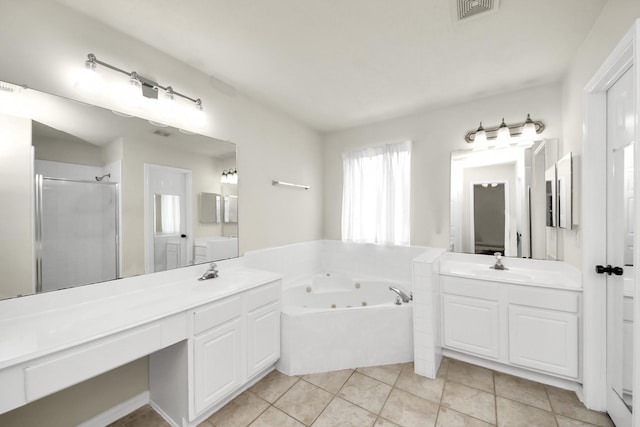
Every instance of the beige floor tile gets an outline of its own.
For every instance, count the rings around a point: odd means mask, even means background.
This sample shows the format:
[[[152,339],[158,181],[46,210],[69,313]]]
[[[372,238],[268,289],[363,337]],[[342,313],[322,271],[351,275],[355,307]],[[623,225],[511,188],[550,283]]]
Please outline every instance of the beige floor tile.
[[[438,371],[437,374],[437,378],[446,378],[448,371],[449,363],[450,359],[445,357],[443,357]]]
[[[453,409],[464,414],[477,418],[492,424],[496,424],[495,411],[495,395],[455,382],[449,381],[445,383],[441,404],[442,406]]]
[[[383,417],[403,427],[432,427],[435,423],[438,411],[438,404],[398,389],[393,389],[380,414]]]
[[[373,379],[359,373],[355,372],[344,385],[338,394],[338,396],[371,412],[378,414],[389,394],[392,387],[379,381]]]
[[[352,374],[353,370],[348,369],[348,370],[333,371],[329,372],[305,375],[301,378],[333,394],[336,394]]]
[[[408,369],[403,369],[395,385],[398,388],[434,402],[439,403],[441,398],[445,380],[442,378],[430,379],[416,374]]]
[[[374,423],[374,427],[401,427],[396,424],[388,420],[381,417],[378,417],[375,424]]]
[[[305,381],[299,381],[284,394],[280,399],[275,402],[274,406],[306,425],[311,425],[333,398],[333,395],[318,387]]]
[[[344,427],[371,427],[377,419],[375,415],[336,396],[313,424],[312,427],[333,427],[337,426]]]
[[[526,404],[548,411],[552,410],[545,390],[544,385],[525,379],[497,372],[494,375],[496,395],[520,402]]]
[[[447,379],[453,381],[476,388],[494,394],[493,371],[482,367],[469,364],[458,360],[450,359],[448,363],[447,374]]]
[[[556,421],[554,415],[550,412],[531,406],[500,397],[496,397],[498,427],[557,427]]]
[[[286,375],[276,370],[274,370],[250,388],[250,391],[259,397],[270,403],[274,403],[279,398],[300,379],[299,377]]]
[[[592,424],[588,423],[570,418],[559,415],[556,415],[556,419],[558,424],[558,427],[596,427]]]
[[[554,413],[598,426],[605,427],[613,427],[614,425],[608,416],[604,413],[589,410],[580,402],[574,392],[549,386],[545,386]]]
[[[127,427],[170,427],[170,424],[167,422],[156,412],[148,405],[146,405],[129,415],[122,420],[122,426]]]
[[[390,365],[383,365],[359,368],[356,370],[359,372],[370,377],[390,385],[394,385],[395,382],[403,369],[403,365],[399,364],[394,364]]]
[[[444,407],[440,407],[437,420],[436,427],[492,427],[493,425],[461,413],[455,411],[449,408]]]
[[[304,427],[304,425],[288,415],[274,407],[270,406],[267,410],[258,417],[249,427]]]
[[[213,424],[206,420],[205,421],[199,424],[198,423],[198,427],[216,427]]]
[[[263,412],[269,407],[268,403],[248,391],[245,391],[207,419],[216,427],[246,427],[253,421]]]

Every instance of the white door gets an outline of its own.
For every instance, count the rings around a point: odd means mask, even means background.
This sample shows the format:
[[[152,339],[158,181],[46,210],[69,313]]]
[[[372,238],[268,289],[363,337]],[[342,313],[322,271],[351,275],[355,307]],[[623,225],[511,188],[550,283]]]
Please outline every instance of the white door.
[[[633,69],[629,69],[607,92],[607,266],[597,266],[598,273],[607,274],[607,410],[615,424],[619,427],[631,426],[632,392],[628,379],[632,378],[631,365],[624,363],[624,348],[633,347],[623,341],[631,339],[631,334],[624,334],[624,294],[632,292],[634,270],[633,249],[633,235],[635,230],[634,201],[634,153],[635,115]]]
[[[145,268],[147,273],[162,271],[189,265],[192,258],[191,229],[191,171],[157,165],[145,164]]]

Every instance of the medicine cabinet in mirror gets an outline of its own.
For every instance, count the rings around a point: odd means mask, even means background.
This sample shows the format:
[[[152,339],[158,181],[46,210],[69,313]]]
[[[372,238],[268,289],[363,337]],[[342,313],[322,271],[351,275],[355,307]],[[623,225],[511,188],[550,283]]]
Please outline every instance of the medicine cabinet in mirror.
[[[237,224],[233,228],[233,238],[226,238],[221,218],[222,171],[236,167],[236,148],[233,143],[187,132],[38,91],[9,84],[1,83],[12,90],[0,91],[0,193],[4,206],[0,219],[0,299],[125,277],[213,260],[213,253],[227,258],[238,256]],[[149,181],[144,173],[147,168],[161,168],[189,173],[182,192],[176,192],[166,174]],[[212,250],[196,253],[194,247],[202,243]],[[224,243],[224,251],[217,250],[218,241]]]
[[[214,193],[200,193],[200,222],[204,224],[215,224],[220,223],[221,219],[221,195]]]
[[[557,194],[558,218],[557,222],[559,227],[565,229],[571,229],[573,220],[572,203],[573,196],[572,189],[572,153],[570,152],[557,161]]]
[[[465,150],[453,152],[451,156],[451,194],[450,249],[455,252],[493,255],[497,251],[505,256],[544,259],[556,259],[556,241],[555,230],[547,227],[549,199],[547,181],[547,171],[557,160],[557,140],[540,140],[525,145],[521,144],[508,148],[477,151]]]

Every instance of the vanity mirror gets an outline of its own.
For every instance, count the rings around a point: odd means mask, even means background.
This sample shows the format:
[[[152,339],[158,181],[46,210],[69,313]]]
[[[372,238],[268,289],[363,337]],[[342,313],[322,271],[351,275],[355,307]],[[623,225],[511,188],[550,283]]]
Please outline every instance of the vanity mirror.
[[[199,194],[223,195],[221,180],[223,170],[235,166],[236,147],[233,143],[182,131],[49,94],[1,82],[0,87],[11,89],[0,91],[0,193],[4,201],[0,222],[0,268],[3,274],[0,284],[0,299],[131,276],[209,261],[206,255],[195,256],[194,245],[197,240],[217,241],[223,238],[222,222],[213,220],[199,221]],[[236,226],[233,240],[226,240],[225,257],[238,256]],[[210,212],[215,213],[215,202]]]
[[[546,172],[550,165],[555,165],[557,158],[557,140],[540,140],[532,143],[515,145],[509,148],[477,151],[465,150],[453,152],[451,156],[451,196],[450,247],[452,251],[481,254],[492,254],[499,252],[506,256],[543,259],[555,259],[556,254],[554,230],[547,227],[547,199]]]

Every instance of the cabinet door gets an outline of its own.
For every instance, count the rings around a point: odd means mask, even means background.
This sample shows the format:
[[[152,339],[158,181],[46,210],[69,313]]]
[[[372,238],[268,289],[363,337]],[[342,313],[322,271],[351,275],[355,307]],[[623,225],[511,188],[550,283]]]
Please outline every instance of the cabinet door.
[[[250,377],[267,367],[279,359],[280,355],[280,301],[274,302],[250,312],[248,315],[248,376]]]
[[[446,294],[443,297],[443,305],[444,345],[447,347],[486,357],[499,358],[499,313],[498,302]]]
[[[509,305],[509,359],[511,363],[573,378],[577,378],[578,370],[578,318],[577,314],[529,308],[513,305]]]
[[[243,355],[241,318],[231,321],[198,336],[194,340],[194,398],[196,415],[215,403],[230,392],[244,381],[243,372],[243,365],[247,359]]]

